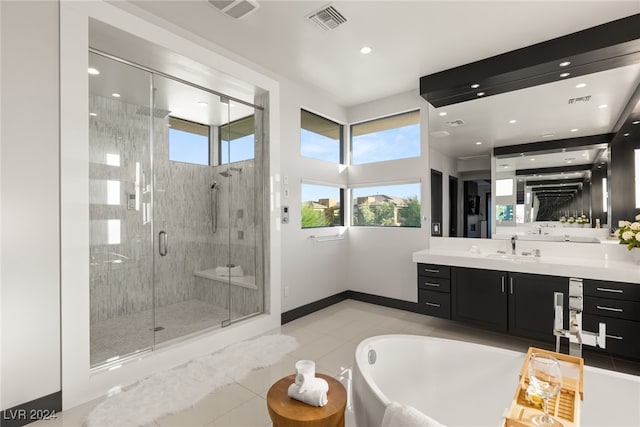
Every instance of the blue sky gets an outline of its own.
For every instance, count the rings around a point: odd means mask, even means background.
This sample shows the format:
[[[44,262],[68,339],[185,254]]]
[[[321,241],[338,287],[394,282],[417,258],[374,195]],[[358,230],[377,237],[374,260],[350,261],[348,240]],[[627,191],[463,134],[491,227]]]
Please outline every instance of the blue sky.
[[[209,165],[209,137],[170,128],[169,133],[170,144],[169,145],[169,160],[205,165]],[[231,151],[230,162],[236,162],[254,158],[254,135],[249,135],[231,141]],[[221,154],[222,164],[228,163],[229,145],[226,141],[222,141],[222,150]]]
[[[411,125],[358,136],[352,138],[352,164],[361,164],[396,159],[415,157],[420,156],[420,131],[419,124]]]
[[[339,140],[329,138],[325,136],[309,131],[305,129],[301,129],[301,155],[307,157],[328,161],[335,163],[339,163],[340,159],[340,147]]]

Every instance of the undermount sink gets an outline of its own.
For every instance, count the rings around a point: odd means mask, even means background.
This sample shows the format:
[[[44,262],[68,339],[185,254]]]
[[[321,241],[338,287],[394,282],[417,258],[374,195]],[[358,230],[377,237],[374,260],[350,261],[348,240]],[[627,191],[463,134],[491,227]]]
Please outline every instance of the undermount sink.
[[[517,262],[539,262],[540,258],[532,255],[522,255],[503,253],[496,252],[490,253],[485,254],[485,257],[490,258],[507,260]]]

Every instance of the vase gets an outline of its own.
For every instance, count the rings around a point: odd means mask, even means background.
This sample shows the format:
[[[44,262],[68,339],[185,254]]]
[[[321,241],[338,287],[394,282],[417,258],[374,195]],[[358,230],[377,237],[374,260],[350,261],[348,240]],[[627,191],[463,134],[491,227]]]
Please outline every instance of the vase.
[[[636,265],[640,265],[640,248],[636,249],[632,249],[631,252],[633,260],[633,261]]]

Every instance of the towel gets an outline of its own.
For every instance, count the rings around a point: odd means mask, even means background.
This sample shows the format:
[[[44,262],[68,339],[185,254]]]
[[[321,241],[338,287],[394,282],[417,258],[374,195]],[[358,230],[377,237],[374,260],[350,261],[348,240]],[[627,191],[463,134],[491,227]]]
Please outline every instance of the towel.
[[[314,381],[311,385],[307,384],[306,389],[301,392],[301,388],[306,386],[304,384],[299,386],[294,383],[289,386],[288,391],[288,396],[312,406],[320,407],[326,405],[328,401],[327,395],[328,393],[328,385],[327,381],[321,378],[314,378],[310,381]]]
[[[216,267],[215,270],[215,274],[218,276],[222,276],[241,277],[245,275],[241,266],[234,266],[232,267]]]
[[[403,405],[397,402],[391,402],[386,408],[382,422],[381,427],[444,427],[443,425],[416,409],[408,405]]]

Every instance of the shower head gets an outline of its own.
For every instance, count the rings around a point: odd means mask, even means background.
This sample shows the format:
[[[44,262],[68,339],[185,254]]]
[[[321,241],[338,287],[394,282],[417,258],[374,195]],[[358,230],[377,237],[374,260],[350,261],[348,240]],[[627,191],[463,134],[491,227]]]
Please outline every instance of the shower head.
[[[233,171],[238,172],[242,172],[242,167],[229,167],[228,169],[218,173],[220,175],[226,178],[232,175],[231,172]]]

